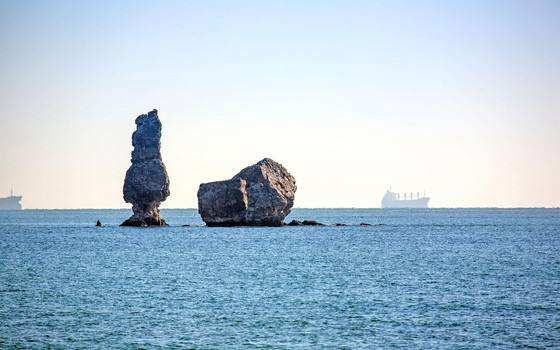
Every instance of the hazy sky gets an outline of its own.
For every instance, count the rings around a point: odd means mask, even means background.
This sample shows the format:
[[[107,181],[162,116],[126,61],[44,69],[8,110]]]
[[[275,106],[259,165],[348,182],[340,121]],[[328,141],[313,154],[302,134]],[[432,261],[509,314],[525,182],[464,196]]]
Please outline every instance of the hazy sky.
[[[135,117],[157,107],[163,124],[162,154],[171,180],[171,195],[162,207],[195,207],[198,183],[228,178],[247,165],[268,156],[282,163],[297,179],[296,207],[379,207],[382,194],[390,186],[396,191],[428,191],[432,206],[560,206],[560,1],[346,1],[254,1],[0,1],[0,194],[7,194],[11,186],[24,197],[25,208],[78,208],[129,207],[122,199],[122,183],[130,162],[131,140]]]

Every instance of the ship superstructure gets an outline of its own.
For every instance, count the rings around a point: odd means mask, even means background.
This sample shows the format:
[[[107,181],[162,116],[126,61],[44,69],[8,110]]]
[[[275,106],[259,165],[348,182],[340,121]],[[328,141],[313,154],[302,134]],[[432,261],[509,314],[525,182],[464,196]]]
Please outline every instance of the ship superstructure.
[[[406,193],[401,194],[387,190],[381,202],[381,208],[428,208],[428,203],[430,199],[425,193],[421,196],[419,192],[416,193],[416,195],[412,192],[408,194]]]
[[[0,210],[21,210],[22,208],[21,202],[22,196],[14,196],[13,191],[12,189],[9,197],[0,198]]]

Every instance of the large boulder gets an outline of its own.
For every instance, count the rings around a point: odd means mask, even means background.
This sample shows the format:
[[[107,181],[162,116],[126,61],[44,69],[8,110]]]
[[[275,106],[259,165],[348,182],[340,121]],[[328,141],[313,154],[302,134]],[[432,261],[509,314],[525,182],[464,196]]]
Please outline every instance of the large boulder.
[[[294,202],[294,198],[297,187],[293,176],[280,164],[266,157],[257,163],[244,169],[229,180],[201,184],[198,191],[198,210],[203,220],[207,226],[277,226],[282,225],[284,218],[289,214]]]
[[[134,148],[131,155],[131,165],[126,174],[123,190],[123,197],[126,202],[132,204],[133,216],[123,222],[120,226],[163,226],[167,224],[160,215],[159,206],[169,195],[169,180],[164,163],[162,161],[160,150],[161,125],[156,109],[148,113],[138,116],[135,121],[137,128],[132,137],[132,144]]]

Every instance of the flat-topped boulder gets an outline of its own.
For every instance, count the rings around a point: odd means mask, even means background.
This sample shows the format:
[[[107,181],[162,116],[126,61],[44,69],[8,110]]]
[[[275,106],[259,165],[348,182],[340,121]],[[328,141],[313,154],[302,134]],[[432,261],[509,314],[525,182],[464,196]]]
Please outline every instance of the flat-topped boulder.
[[[265,158],[257,163],[246,168],[229,180],[206,183],[201,184],[198,191],[198,210],[203,220],[207,226],[278,226],[282,225],[284,218],[289,214],[294,202],[295,193],[297,189],[295,179],[282,165],[269,158]]]
[[[160,151],[161,123],[155,109],[148,113],[138,116],[135,121],[137,128],[132,137],[133,150],[131,156],[131,165],[126,174],[123,190],[123,197],[126,202],[132,204],[133,215],[120,226],[166,226],[165,220],[160,215],[159,206],[169,195],[169,180],[165,166],[162,160]]]

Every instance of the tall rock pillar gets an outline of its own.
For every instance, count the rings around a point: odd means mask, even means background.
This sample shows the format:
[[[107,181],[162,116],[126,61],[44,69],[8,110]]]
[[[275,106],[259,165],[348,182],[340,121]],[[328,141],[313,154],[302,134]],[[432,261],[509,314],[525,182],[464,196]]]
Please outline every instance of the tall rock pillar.
[[[133,215],[121,224],[121,226],[166,226],[165,220],[160,215],[159,206],[169,195],[169,180],[165,166],[162,161],[160,150],[161,124],[155,109],[148,113],[138,116],[135,121],[137,128],[132,137],[132,144],[134,148],[131,155],[131,165],[126,174],[123,190],[123,197],[126,202],[132,204]]]

